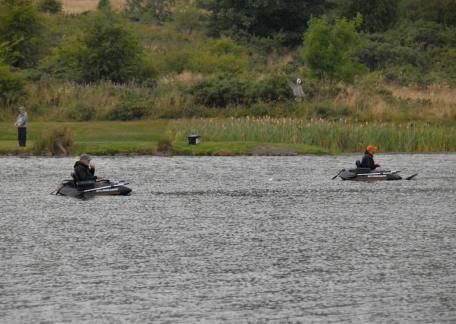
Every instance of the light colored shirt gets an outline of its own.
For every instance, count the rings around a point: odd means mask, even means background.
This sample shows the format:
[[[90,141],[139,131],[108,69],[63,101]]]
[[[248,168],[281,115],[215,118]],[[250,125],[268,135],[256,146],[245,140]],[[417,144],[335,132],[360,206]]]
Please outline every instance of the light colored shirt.
[[[19,127],[27,127],[28,118],[27,113],[28,112],[24,112],[19,114],[16,120],[16,126]]]

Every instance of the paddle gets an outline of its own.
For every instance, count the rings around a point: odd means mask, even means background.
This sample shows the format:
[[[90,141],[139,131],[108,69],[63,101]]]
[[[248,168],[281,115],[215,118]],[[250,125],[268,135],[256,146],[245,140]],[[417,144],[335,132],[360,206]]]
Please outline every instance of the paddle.
[[[330,180],[333,180],[337,178],[344,170],[345,172],[345,169],[341,169],[338,173],[338,174],[331,178],[333,179]]]
[[[417,176],[419,174],[417,173],[416,173],[404,179],[407,180],[411,180]]]

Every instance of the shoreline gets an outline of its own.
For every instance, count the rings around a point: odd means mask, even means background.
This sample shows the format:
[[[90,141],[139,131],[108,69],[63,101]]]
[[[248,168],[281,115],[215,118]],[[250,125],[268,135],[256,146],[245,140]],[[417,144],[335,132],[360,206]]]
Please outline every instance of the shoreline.
[[[27,148],[18,148],[16,129],[4,122],[0,122],[0,156],[41,156],[65,155],[79,155],[84,153],[96,156],[136,156],[140,155],[155,156],[285,156],[308,155],[340,155],[364,152],[365,147],[371,143],[379,147],[379,153],[400,154],[435,154],[456,153],[456,125],[436,125],[418,124],[412,127],[406,125],[386,124],[347,124],[343,122],[317,121],[312,122],[299,119],[257,119],[241,118],[239,119],[192,119],[170,120],[145,120],[125,122],[33,122],[29,124]],[[187,136],[196,132],[201,135],[202,142],[197,145],[188,145]],[[71,145],[60,150],[59,142],[67,138]]]
[[[168,153],[156,152],[158,153],[131,152],[121,153],[123,152],[109,154],[84,152],[92,156],[101,157],[159,157],[163,158],[182,157],[282,157],[315,156],[348,156],[360,154],[363,152],[349,152],[331,153],[327,152],[321,153],[308,153],[290,152],[290,154],[282,153],[278,154],[270,153],[260,154],[256,153],[244,154],[238,154],[231,152],[222,152],[214,154],[190,154]],[[66,155],[36,154],[32,152],[0,152],[0,158],[16,157],[23,158],[56,158],[77,157],[82,153],[75,153]],[[449,151],[445,152],[380,152],[376,154],[380,156],[383,155],[447,155],[456,154],[456,152]]]

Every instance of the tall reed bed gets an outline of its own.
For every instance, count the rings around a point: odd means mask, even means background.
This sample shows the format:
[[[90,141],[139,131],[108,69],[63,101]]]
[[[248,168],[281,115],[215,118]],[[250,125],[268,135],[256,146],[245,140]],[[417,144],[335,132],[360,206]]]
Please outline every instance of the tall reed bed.
[[[280,143],[303,144],[318,146],[335,153],[344,152],[357,152],[362,150],[369,144],[376,144],[383,152],[456,152],[456,126],[442,125],[434,125],[422,123],[393,124],[389,123],[353,123],[344,120],[334,121],[329,121],[314,119],[308,120],[288,118],[247,118],[177,120],[170,123],[169,127],[174,131],[177,139],[182,140],[190,133],[199,133],[205,141],[221,142],[226,141],[249,141],[267,143]]]

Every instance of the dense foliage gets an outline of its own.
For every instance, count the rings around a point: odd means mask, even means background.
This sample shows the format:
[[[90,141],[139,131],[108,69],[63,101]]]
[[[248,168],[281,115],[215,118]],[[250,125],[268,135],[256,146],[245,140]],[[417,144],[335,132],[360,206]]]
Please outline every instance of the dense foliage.
[[[6,43],[8,47],[8,51],[4,58],[6,62],[14,66],[21,67],[27,67],[32,66],[37,62],[40,45],[40,38],[42,34],[43,25],[36,9],[32,3],[26,0],[19,0],[10,2],[0,3],[0,44]]]
[[[202,81],[197,84],[190,89],[190,93],[195,96],[196,101],[201,104],[216,107],[227,107],[227,106],[251,104],[261,101],[268,102],[272,101],[275,102],[291,99],[291,94],[287,84],[287,79],[279,75],[273,75],[266,79],[254,80],[247,78],[240,78],[233,74],[222,73],[217,75],[212,78]]]
[[[128,16],[132,19],[137,20],[141,20],[147,22],[153,22],[161,24],[162,23],[169,20],[171,16],[171,7],[175,4],[175,0],[127,0],[125,11]]]
[[[47,12],[52,14],[56,14],[61,12],[62,10],[62,3],[58,0],[40,0],[37,5],[40,12]]]
[[[109,11],[103,11],[88,16],[85,20],[85,24],[77,38],[63,43],[61,47],[55,50],[54,56],[48,63],[48,69],[57,75],[78,81],[91,82],[106,80],[123,83],[131,81],[142,81],[154,77],[154,70],[145,63],[142,49],[134,34],[123,26],[122,21]]]
[[[333,24],[326,18],[313,18],[310,23],[309,31],[305,34],[303,56],[313,75],[328,81],[339,80],[352,81],[355,75],[363,71],[363,67],[355,59],[353,52],[360,46],[361,40],[356,30],[357,26],[360,22],[360,18],[351,22],[343,18],[337,19]]]
[[[0,60],[0,105],[8,106],[17,102],[25,95],[25,88],[24,90],[25,83],[22,77],[16,73],[13,72],[8,66],[4,64]]]
[[[22,101],[33,114],[49,118],[79,120],[106,119],[127,120],[131,119],[229,115],[268,115],[285,116],[294,114],[310,118],[339,118],[392,120],[428,119],[453,120],[456,112],[452,94],[437,102],[416,94],[406,99],[390,92],[390,87],[409,86],[424,88],[455,86],[456,79],[456,1],[452,0],[326,0],[195,0],[128,0],[123,9],[115,2],[101,0],[89,8],[82,8],[79,14],[68,15],[60,0],[0,0],[0,119],[4,118],[12,105]],[[292,91],[299,77],[305,98],[297,102]]]
[[[343,11],[344,17],[353,18],[360,14],[362,15],[363,21],[361,27],[365,32],[382,32],[394,25],[398,17],[398,0],[377,0],[373,1],[359,0],[348,0]]]
[[[209,26],[211,34],[215,36],[226,34],[233,36],[248,35],[263,37],[273,37],[278,34],[284,34],[285,44],[297,44],[302,38],[302,33],[306,30],[307,22],[312,16],[316,16],[322,14],[327,6],[326,0],[279,0],[251,0],[247,1],[227,0],[206,0],[201,2],[203,7],[212,13],[210,20]]]

